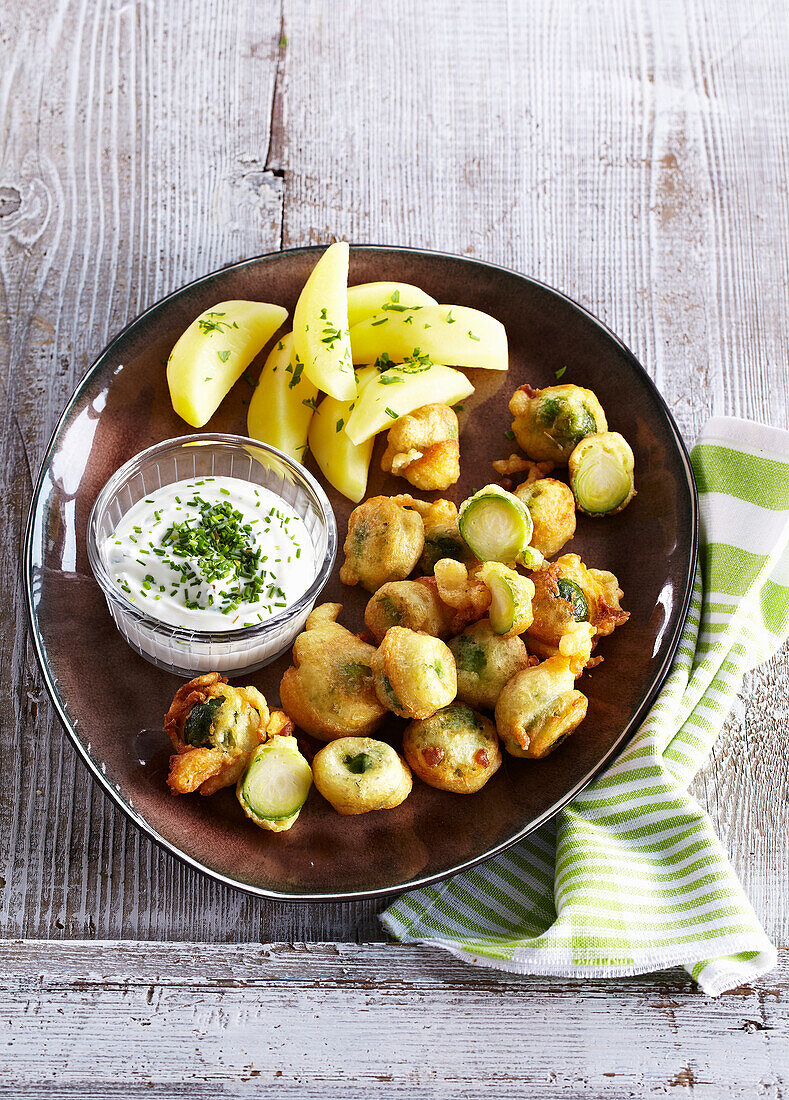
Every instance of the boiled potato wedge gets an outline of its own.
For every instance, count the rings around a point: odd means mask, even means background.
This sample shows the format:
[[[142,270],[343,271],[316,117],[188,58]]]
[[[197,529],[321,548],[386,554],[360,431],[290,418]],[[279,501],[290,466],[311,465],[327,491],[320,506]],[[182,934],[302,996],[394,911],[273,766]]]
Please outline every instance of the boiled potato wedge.
[[[349,287],[347,292],[349,328],[370,317],[383,312],[396,313],[410,311],[418,312],[421,307],[438,305],[436,300],[417,287],[410,284],[394,282],[370,282]]]
[[[506,332],[502,323],[484,312],[468,307],[438,305],[426,306],[416,312],[382,312],[353,326],[350,333],[351,349],[354,363],[373,363],[384,355],[397,364],[414,355],[427,355],[434,361],[461,367],[508,370],[508,352]]]
[[[319,405],[312,418],[309,430],[309,447],[324,476],[336,489],[353,502],[358,503],[364,498],[375,437],[371,436],[357,445],[353,444],[344,429],[352,413],[355,400],[342,402],[327,395]],[[357,372],[359,395],[363,395],[368,384],[373,383],[379,371],[372,365]]]
[[[320,258],[310,275],[300,295],[295,309],[293,326],[295,351],[304,366],[304,372],[314,385],[329,395],[341,401],[352,400],[356,395],[356,382],[351,359],[347,310],[347,285],[349,250],[348,242],[338,242],[329,246]]]
[[[173,410],[192,427],[199,428],[207,423],[231,388],[287,317],[287,310],[277,305],[241,300],[232,300],[219,303],[199,316],[185,331],[174,346],[167,365],[167,378]]]
[[[345,431],[352,444],[359,445],[391,425],[393,421],[429,403],[452,405],[474,392],[474,387],[465,375],[450,367],[440,364],[428,364],[416,374],[412,366],[406,367],[393,366],[382,372],[376,370],[377,378],[373,378],[365,385],[347,422]]]
[[[310,422],[316,405],[317,389],[304,373],[302,364],[293,350],[293,333],[288,333],[274,346],[267,359],[248,407],[247,428],[248,436],[276,447],[298,461],[304,458]]]

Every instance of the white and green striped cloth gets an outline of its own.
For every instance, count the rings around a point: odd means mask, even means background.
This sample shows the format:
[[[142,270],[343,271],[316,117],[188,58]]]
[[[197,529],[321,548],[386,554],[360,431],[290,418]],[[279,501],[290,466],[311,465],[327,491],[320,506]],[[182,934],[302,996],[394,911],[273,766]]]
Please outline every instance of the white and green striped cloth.
[[[563,976],[614,977],[683,965],[706,993],[714,996],[764,974],[775,965],[776,955],[735,875],[706,815],[686,790],[707,757],[738,692],[743,674],[778,649],[789,630],[789,433],[732,418],[716,418],[708,424],[691,455],[702,509],[700,560],[690,612],[670,674],[649,715],[617,761],[551,822],[497,857],[441,883],[401,895],[381,919],[398,940],[433,943],[474,964],[522,973]]]

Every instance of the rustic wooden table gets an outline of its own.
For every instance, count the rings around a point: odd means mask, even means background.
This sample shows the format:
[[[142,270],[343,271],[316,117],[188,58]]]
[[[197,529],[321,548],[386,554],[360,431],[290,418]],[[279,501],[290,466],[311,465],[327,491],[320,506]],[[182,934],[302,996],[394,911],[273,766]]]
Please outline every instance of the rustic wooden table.
[[[338,238],[439,248],[502,263],[563,289],[619,332],[654,376],[689,442],[710,413],[733,413],[788,427],[789,21],[786,5],[764,0],[392,0],[386,5],[340,0],[0,0],[0,359],[4,370],[0,449],[0,605],[2,609],[0,847],[1,1095],[68,1097],[260,1095],[271,1083],[285,1096],[446,1096],[643,1095],[647,1092],[778,1097],[789,1084],[789,968],[713,1003],[678,972],[606,984],[523,979],[470,969],[437,952],[382,944],[376,904],[307,906],[265,903],[216,885],[160,853],[93,786],[50,712],[28,642],[18,561],[31,484],[53,425],[76,380],[112,334],[149,304],[198,275],[252,254]],[[693,789],[710,814],[765,926],[780,947],[789,945],[788,695],[786,650],[748,679],[725,733]]]

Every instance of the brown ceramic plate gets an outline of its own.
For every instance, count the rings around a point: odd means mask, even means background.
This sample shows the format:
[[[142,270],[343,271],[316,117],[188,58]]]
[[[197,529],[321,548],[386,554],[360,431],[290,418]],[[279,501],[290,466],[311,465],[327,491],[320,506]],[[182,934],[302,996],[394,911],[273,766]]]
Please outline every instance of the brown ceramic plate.
[[[483,790],[472,797],[444,793],[416,782],[411,796],[394,811],[339,817],[314,790],[295,828],[282,835],[261,832],[243,816],[231,789],[212,797],[172,797],[164,782],[169,752],[160,721],[179,682],[132,652],[115,629],[86,558],[86,526],[92,503],[105,481],[121,464],[148,446],[185,431],[170,407],[163,365],[177,337],[196,315],[220,300],[243,298],[277,302],[291,311],[321,248],[309,248],[255,258],[199,279],[148,310],[110,344],[80,382],[54,433],[34,495],[25,548],[26,583],[34,644],[54,705],[75,747],[101,786],[141,829],[175,856],[221,881],[262,896],[309,900],[367,897],[438,879],[505,848],[553,815],[615,755],[640,722],[669,668],[687,609],[696,559],[697,507],[690,462],[673,419],[649,377],[623,344],[588,313],[562,295],[512,271],[446,254],[366,245],[352,248],[350,281],[397,280],[417,284],[442,302],[470,305],[490,312],[506,325],[510,348],[510,371],[470,371],[477,390],[461,412],[462,479],[451,494],[458,501],[493,478],[490,460],[510,454],[508,398],[524,381],[540,387],[554,383],[556,371],[566,366],[563,379],[594,388],[607,412],[611,428],[623,432],[635,451],[638,496],[622,514],[601,521],[580,517],[576,536],[566,549],[619,576],[631,621],[600,644],[605,660],[582,684],[590,700],[588,716],[579,731],[543,762],[509,758]],[[209,425],[212,431],[244,433],[249,386],[242,379]],[[361,629],[365,594],[339,585],[338,562],[323,598],[343,601],[345,624]],[[400,493],[407,484],[380,474],[381,440],[377,441],[368,493]],[[250,677],[273,703],[286,661],[282,660]],[[330,490],[342,541],[350,504]],[[400,727],[394,722],[384,735],[398,737]]]

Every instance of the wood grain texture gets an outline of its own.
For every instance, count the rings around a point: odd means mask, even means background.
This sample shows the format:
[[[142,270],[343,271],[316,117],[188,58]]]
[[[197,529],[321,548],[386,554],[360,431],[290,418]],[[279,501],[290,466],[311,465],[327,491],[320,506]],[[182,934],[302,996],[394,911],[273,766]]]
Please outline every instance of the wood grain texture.
[[[26,636],[18,556],[31,482],[54,422],[77,378],[112,334],[147,305],[199,274],[250,254],[337,237],[439,248],[503,263],[550,283],[583,303],[619,333],[656,378],[689,442],[711,412],[751,416],[782,426],[789,424],[787,171],[789,158],[789,18],[786,7],[764,0],[612,0],[604,6],[567,0],[396,0],[381,6],[354,0],[170,0],[162,4],[108,0],[0,0],[0,361],[2,365],[0,546],[2,638],[0,688],[5,699],[0,747],[7,769],[0,794],[0,934],[33,937],[120,937],[222,941],[380,938],[375,904],[307,906],[266,904],[211,884],[162,854],[139,835],[90,783],[45,702]],[[769,934],[789,946],[789,779],[783,743],[789,715],[786,650],[746,682],[739,706],[694,791],[711,813]]]
[[[781,1097],[789,1064],[789,972],[785,964],[756,987],[744,987],[717,1002],[700,996],[689,979],[674,972],[628,981],[553,983],[473,969],[434,950],[388,945],[315,944],[250,947],[121,943],[27,943],[5,943],[0,949],[0,1012],[4,1041],[0,1048],[0,1095],[95,1098],[256,1096],[313,1097],[364,1100],[369,1096],[439,1098],[491,1095],[510,1100],[531,1096],[570,1097]],[[736,1037],[736,1058],[725,1057]]]

